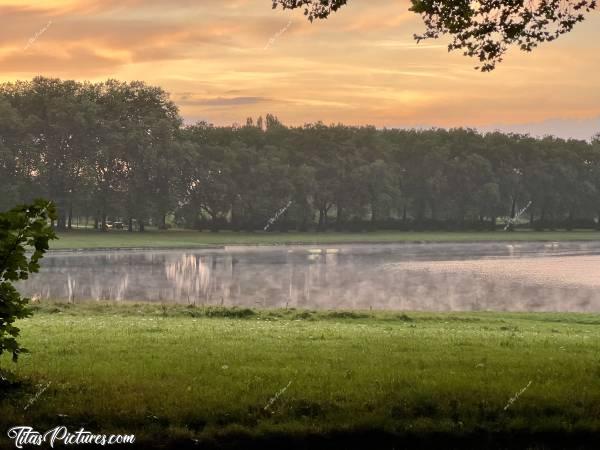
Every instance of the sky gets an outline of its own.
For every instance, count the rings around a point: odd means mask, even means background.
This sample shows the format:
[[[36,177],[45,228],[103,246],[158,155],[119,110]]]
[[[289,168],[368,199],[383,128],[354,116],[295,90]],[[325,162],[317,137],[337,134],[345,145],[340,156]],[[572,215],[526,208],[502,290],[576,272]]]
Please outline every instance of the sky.
[[[412,35],[424,30],[420,17],[408,11],[408,0],[354,0],[327,20],[309,23],[299,11],[273,10],[269,0],[0,0],[0,81],[28,80],[38,75],[68,79],[100,81],[112,78],[123,80],[141,80],[169,91],[187,124],[202,120],[219,125],[245,122],[246,118],[272,113],[285,123],[293,126],[316,121],[385,127],[465,127],[587,139],[600,131],[600,12],[596,11],[569,34],[528,54],[512,49],[495,72],[484,74],[473,69],[477,62],[458,53],[447,53],[447,39],[415,44]]]

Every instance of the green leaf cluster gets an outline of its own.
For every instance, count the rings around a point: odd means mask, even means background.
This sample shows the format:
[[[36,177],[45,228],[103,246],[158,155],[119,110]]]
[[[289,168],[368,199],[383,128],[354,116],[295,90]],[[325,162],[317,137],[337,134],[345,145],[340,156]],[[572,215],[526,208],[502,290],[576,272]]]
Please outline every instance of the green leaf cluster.
[[[57,238],[51,226],[51,221],[56,219],[56,212],[53,204],[44,200],[37,200],[30,204],[18,206],[6,212],[0,214],[0,355],[7,352],[12,354],[12,359],[16,362],[20,353],[27,352],[20,345],[17,340],[20,330],[14,325],[15,321],[29,316],[32,312],[26,307],[29,299],[23,298],[13,284],[20,280],[26,280],[30,274],[38,271],[40,267],[40,260],[49,247],[49,240]]]

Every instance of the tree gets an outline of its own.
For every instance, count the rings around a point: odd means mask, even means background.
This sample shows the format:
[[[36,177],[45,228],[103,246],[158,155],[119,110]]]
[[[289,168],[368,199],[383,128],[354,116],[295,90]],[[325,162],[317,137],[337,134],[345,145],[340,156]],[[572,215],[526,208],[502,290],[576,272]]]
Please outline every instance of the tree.
[[[208,214],[211,220],[211,231],[218,231],[221,224],[225,219],[231,208],[234,195],[231,171],[231,153],[229,149],[216,146],[207,146],[197,142],[186,155],[185,185],[184,205],[190,208],[196,219],[203,213]]]
[[[133,230],[135,221],[142,232],[146,223],[166,227],[166,217],[173,217],[184,227],[203,227],[209,220],[213,229],[260,230],[283,207],[285,211],[271,230],[348,229],[364,230],[375,226],[408,229],[493,228],[497,216],[515,217],[526,205],[531,227],[596,228],[600,210],[600,135],[589,142],[498,133],[481,134],[469,129],[397,130],[315,123],[289,128],[269,113],[261,120],[248,120],[247,126],[215,126],[205,123],[183,127],[176,107],[162,89],[139,82],[124,83],[112,79],[102,84],[37,78],[32,81],[0,84],[0,210],[44,196],[57,205],[58,228],[70,228],[71,217],[95,218],[96,227],[108,230],[108,219],[129,220],[129,230]]]
[[[101,104],[107,109],[103,116],[107,127],[104,134],[105,142],[112,145],[119,161],[113,161],[108,168],[118,167],[123,173],[117,178],[124,183],[125,194],[124,204],[129,222],[129,229],[132,230],[132,220],[136,218],[140,231],[144,231],[145,224],[152,216],[160,227],[165,226],[165,216],[173,206],[171,197],[174,150],[173,141],[181,123],[177,108],[163,89],[137,81],[127,83],[114,80],[109,80],[101,86],[102,92]],[[110,181],[111,187],[116,182]]]
[[[570,32],[576,24],[584,20],[585,14],[596,8],[597,0],[508,0],[411,0],[412,4],[411,11],[421,15],[426,28],[422,34],[414,36],[417,42],[426,39],[436,39],[443,35],[451,36],[451,42],[448,47],[449,51],[459,50],[468,56],[478,58],[482,65],[477,68],[483,71],[492,71],[511,45],[517,45],[521,50],[529,52],[541,43],[553,41],[561,35]],[[309,20],[324,19],[348,3],[348,0],[273,0],[273,8],[280,6],[284,9],[302,8]]]
[[[37,200],[32,204],[19,206],[5,213],[0,213],[0,356],[5,352],[12,353],[12,359],[16,362],[20,353],[27,352],[17,341],[20,329],[14,326],[15,320],[28,317],[31,313],[27,306],[28,299],[22,297],[13,285],[15,281],[27,279],[31,273],[39,271],[39,262],[48,248],[49,240],[56,238],[49,221],[56,219],[57,215],[53,204],[43,200]],[[34,251],[29,254],[30,249]]]
[[[382,212],[390,210],[395,201],[400,195],[397,181],[394,176],[394,167],[389,165],[384,161],[380,159],[364,165],[360,168],[361,177],[364,179],[362,183],[365,188],[365,192],[370,209],[372,226],[375,226],[377,221],[381,219]]]
[[[8,209],[12,205],[19,203],[24,192],[34,187],[30,176],[28,176],[28,165],[30,153],[27,150],[27,146],[23,144],[28,141],[26,136],[25,129],[21,116],[17,110],[11,106],[9,102],[4,99],[0,99],[0,193],[0,210]]]
[[[92,118],[88,113],[88,107],[92,105],[83,97],[79,82],[37,77],[30,82],[8,83],[0,87],[0,90],[25,121],[28,130],[29,138],[25,143],[30,147],[37,163],[36,177],[42,189],[44,197],[52,199],[57,206],[59,228],[65,229],[70,221],[73,202],[81,184],[83,171],[85,164],[84,152],[87,147],[84,139],[85,131],[92,122]]]

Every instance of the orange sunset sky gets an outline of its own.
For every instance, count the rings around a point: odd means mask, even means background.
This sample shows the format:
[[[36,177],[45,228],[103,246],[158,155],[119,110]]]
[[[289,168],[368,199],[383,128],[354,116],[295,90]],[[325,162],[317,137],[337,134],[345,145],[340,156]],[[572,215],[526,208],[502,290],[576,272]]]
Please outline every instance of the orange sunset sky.
[[[600,131],[600,12],[591,13],[572,33],[527,55],[513,49],[494,73],[483,74],[473,69],[477,62],[456,53],[447,53],[445,39],[416,45],[411,35],[424,29],[420,18],[408,11],[408,0],[354,0],[328,20],[309,24],[300,11],[272,10],[270,0],[0,0],[0,78],[4,81],[29,79],[37,75],[96,81],[112,78],[127,80],[140,79],[167,89],[187,122],[204,120],[217,124],[243,123],[246,117],[272,112],[287,124],[297,125],[320,120],[326,123],[371,124],[379,127],[462,126],[586,138]]]

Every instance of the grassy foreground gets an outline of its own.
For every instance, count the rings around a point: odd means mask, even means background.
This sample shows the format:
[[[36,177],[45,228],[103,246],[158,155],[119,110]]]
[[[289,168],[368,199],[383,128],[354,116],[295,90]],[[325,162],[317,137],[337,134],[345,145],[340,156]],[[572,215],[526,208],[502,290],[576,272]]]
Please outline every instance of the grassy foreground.
[[[143,233],[129,233],[125,231],[111,231],[103,233],[95,231],[73,231],[58,234],[60,239],[51,243],[51,249],[135,248],[199,247],[214,245],[256,244],[260,245],[293,244],[375,243],[412,242],[464,242],[487,241],[522,241],[526,240],[537,241],[600,240],[600,233],[593,231],[576,231],[540,232],[530,231],[506,232],[502,231],[490,232],[407,232],[391,231],[355,233],[334,232],[320,233],[281,233],[259,232],[251,233],[223,232],[217,233],[190,231],[150,231]]]
[[[398,448],[425,443],[442,449],[457,446],[489,447],[534,448],[597,447],[600,440],[600,316],[577,314],[522,314],[466,313],[462,314],[321,312],[287,310],[269,311],[210,309],[142,304],[117,306],[93,303],[88,305],[39,305],[34,317],[21,322],[23,342],[31,351],[14,368],[7,358],[0,360],[1,367],[14,369],[23,386],[0,394],[0,448],[13,448],[6,440],[6,429],[24,423],[42,431],[63,424],[74,430],[82,426],[95,433],[135,433],[140,448]]]

